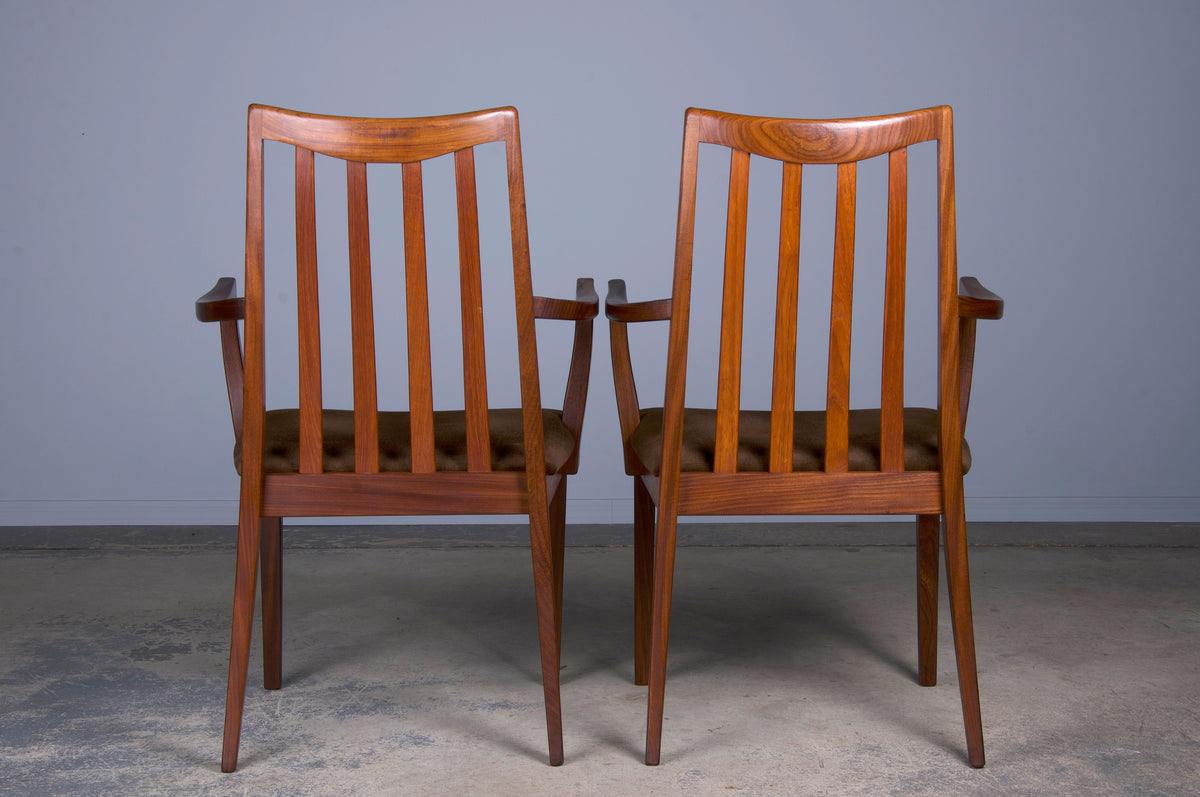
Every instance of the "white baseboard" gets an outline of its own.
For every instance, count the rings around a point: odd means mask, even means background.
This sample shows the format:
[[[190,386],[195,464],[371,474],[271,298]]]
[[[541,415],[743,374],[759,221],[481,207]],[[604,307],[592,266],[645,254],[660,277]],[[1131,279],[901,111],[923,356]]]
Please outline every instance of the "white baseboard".
[[[231,500],[0,500],[0,526],[151,525],[236,525],[237,501]],[[967,497],[968,520],[1002,522],[1200,522],[1200,497]],[[568,499],[568,522],[578,524],[632,524],[633,506],[632,499]],[[444,516],[421,518],[421,523],[432,524],[513,522],[512,516]],[[309,519],[297,523],[360,524],[384,524],[398,522],[395,518]],[[787,522],[799,518],[772,516],[695,518],[728,522]],[[835,517],[803,517],[807,520],[851,520],[844,516]]]

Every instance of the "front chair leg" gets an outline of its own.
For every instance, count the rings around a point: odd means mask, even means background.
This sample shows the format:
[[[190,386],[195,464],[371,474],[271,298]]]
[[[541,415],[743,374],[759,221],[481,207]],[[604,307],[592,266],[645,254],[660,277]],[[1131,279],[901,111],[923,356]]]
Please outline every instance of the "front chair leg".
[[[634,669],[634,684],[647,685],[649,677],[649,663],[655,547],[655,524],[653,499],[640,477],[634,477]]]
[[[281,518],[263,518],[260,523],[260,556],[262,605],[264,688],[273,690],[281,688],[282,680],[282,603]]]
[[[918,635],[918,680],[921,686],[936,686],[939,559],[940,515],[919,515],[917,519],[917,587]]]

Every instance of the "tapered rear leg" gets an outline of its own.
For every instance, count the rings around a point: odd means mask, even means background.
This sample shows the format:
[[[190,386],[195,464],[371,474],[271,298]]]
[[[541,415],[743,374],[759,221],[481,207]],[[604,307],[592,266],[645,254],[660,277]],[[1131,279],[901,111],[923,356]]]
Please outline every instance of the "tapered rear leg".
[[[244,703],[252,625],[255,585],[260,549],[260,520],[244,508],[240,515],[236,557],[234,601],[221,768],[223,772],[232,772],[236,769]]]
[[[937,679],[937,634],[938,612],[939,550],[941,515],[918,515],[917,520],[917,602],[918,624],[918,679],[921,686],[935,686]]]
[[[262,518],[260,525],[260,558],[262,605],[264,688],[269,689],[280,689],[282,682],[282,621],[281,518]]]
[[[549,507],[544,504],[539,507],[530,505],[529,519],[540,654],[550,764],[556,766],[563,763],[563,749],[559,667],[560,663],[559,634],[559,614],[557,610],[556,557]]]
[[[634,476],[634,483],[634,651],[635,655],[634,670],[634,682],[638,685],[647,685],[649,677],[649,662],[655,546],[654,505],[650,494],[640,477]]]
[[[677,516],[661,508],[656,536],[654,565],[654,581],[651,635],[646,745],[645,764],[656,765],[660,762],[664,705],[665,683],[677,524]]]
[[[945,519],[945,556],[951,616],[969,761],[973,767],[983,767],[985,761],[973,626],[964,508],[960,501],[955,509],[947,508]]]

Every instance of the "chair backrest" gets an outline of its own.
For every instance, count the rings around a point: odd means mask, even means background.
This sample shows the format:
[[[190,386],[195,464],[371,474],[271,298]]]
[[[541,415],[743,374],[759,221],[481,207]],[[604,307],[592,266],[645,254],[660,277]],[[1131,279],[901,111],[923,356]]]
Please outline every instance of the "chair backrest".
[[[751,117],[689,108],[685,124],[665,402],[667,417],[681,419],[686,373],[697,204],[697,173],[701,145],[715,145],[730,150],[716,407],[717,423],[713,472],[730,473],[737,470],[738,428],[742,386],[742,343],[746,298],[747,208],[752,157],[781,161],[782,177],[777,276],[774,299],[774,346],[771,385],[770,472],[791,471],[793,423],[796,400],[797,308],[800,286],[801,191],[805,165],[820,164],[836,166],[836,212],[833,244],[827,385],[825,392],[826,436],[824,471],[832,473],[848,471],[851,327],[853,305],[858,161],[884,156],[887,160],[886,262],[881,270],[884,288],[881,397],[877,406],[882,408],[881,470],[904,470],[903,438],[906,258],[908,217],[908,147],[935,140],[937,151],[937,218],[939,382],[937,391],[942,439],[958,428],[958,320],[951,109],[945,106],[884,117],[823,121]],[[679,420],[667,423],[664,456],[678,451]],[[829,289],[825,286],[805,283],[805,291]]]
[[[407,349],[407,377],[413,473],[434,472],[434,408],[423,172],[423,161],[452,156],[456,199],[463,384],[462,406],[466,414],[468,471],[479,472],[491,470],[484,336],[484,281],[481,276],[480,237],[474,148],[499,141],[505,152],[521,400],[525,415],[526,450],[533,461],[541,462],[541,439],[528,439],[540,425],[540,398],[521,153],[516,109],[504,108],[449,116],[414,119],[376,119],[321,116],[256,105],[249,110],[248,139],[245,310],[245,421],[247,455],[256,457],[265,409],[264,298],[268,294],[264,264],[264,142],[279,142],[294,147],[296,277],[300,438],[300,473],[322,472],[322,360],[320,282],[318,276],[316,156],[344,160],[348,250],[349,292],[356,473],[379,471],[377,370],[375,313],[380,304],[373,289],[372,270],[394,269],[391,263],[372,263],[367,184],[368,164],[400,164],[403,200],[403,272]],[[433,316],[443,320],[452,312],[439,303]],[[388,357],[388,369],[399,358]]]

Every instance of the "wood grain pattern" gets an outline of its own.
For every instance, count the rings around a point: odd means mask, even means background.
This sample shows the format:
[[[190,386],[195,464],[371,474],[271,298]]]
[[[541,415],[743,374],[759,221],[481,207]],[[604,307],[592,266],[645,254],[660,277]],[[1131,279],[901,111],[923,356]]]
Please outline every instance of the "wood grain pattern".
[[[628,302],[626,284],[623,279],[614,279],[609,281],[605,304],[605,314],[609,320],[619,323],[633,323],[645,321],[670,320],[671,315],[671,306],[672,302],[671,298],[639,302]]]
[[[811,164],[838,164],[867,159],[938,137],[943,119],[948,118],[951,110],[945,105],[904,114],[837,120],[800,120],[757,117],[690,108],[687,117],[696,119],[698,141],[716,144],[787,162]]]
[[[263,162],[261,117],[250,113],[247,132],[245,287],[243,419],[241,433],[243,463],[240,488],[234,598],[221,767],[224,773],[236,769],[252,627],[254,594],[258,566],[262,489],[263,424],[264,419],[263,270]]]
[[[888,472],[902,471],[904,467],[904,362],[907,235],[907,149],[898,149],[889,154],[888,205],[884,312],[883,325],[884,330],[881,385],[881,469]]]
[[[264,688],[271,690],[282,688],[282,520],[278,517],[263,517],[260,523],[260,556],[262,604],[261,611],[262,623]]]
[[[983,287],[975,277],[963,277],[960,281],[958,301],[959,315],[959,336],[960,428],[965,432],[973,378],[977,320],[982,319],[999,319],[1003,317],[1004,303],[1000,297]]]
[[[796,473],[776,474],[759,472],[727,474],[689,472],[680,475],[679,513],[684,515],[917,514],[937,512],[941,505],[940,480],[936,472],[905,472],[901,473],[857,472]]]
[[[353,357],[355,427],[355,469],[361,473],[377,473],[379,454],[373,296],[372,284],[366,164],[347,161],[348,224],[351,314]]]
[[[481,278],[475,169],[473,149],[462,149],[454,154],[457,196],[464,382],[464,398],[466,413],[468,470],[486,471],[491,469],[491,463],[487,409],[488,405],[483,317],[483,294]]]
[[[235,441],[240,444],[242,429],[244,374],[241,339],[237,322],[245,317],[244,299],[236,296],[237,286],[235,278],[225,277],[218,280],[214,287],[196,301],[195,312],[197,319],[203,322],[219,322],[223,364]]]
[[[245,318],[245,300],[237,295],[236,279],[229,277],[224,277],[219,279],[212,289],[196,300],[195,307],[195,314],[198,321],[205,322],[236,321]]]
[[[338,159],[368,163],[406,163],[426,160],[490,142],[511,140],[516,124],[516,110],[510,107],[446,116],[418,118],[371,118],[339,117],[305,113],[261,105],[251,105],[250,116],[256,117],[264,138],[303,147]]]
[[[651,645],[652,603],[651,599],[654,581],[655,543],[655,528],[654,524],[655,500],[642,478],[634,477],[634,684],[647,685],[649,678],[649,662]]]
[[[716,472],[735,472],[736,466],[741,389],[741,372],[745,274],[746,239],[750,155],[735,149],[731,154],[729,185],[718,376],[716,435],[714,466]]]
[[[663,450],[655,526],[654,571],[648,684],[647,739],[645,760],[647,764],[659,764],[672,590],[678,512],[679,480],[683,432],[683,417],[687,364],[687,348],[690,307],[700,120],[688,114],[685,124],[668,343],[666,384],[664,394]]]
[[[272,475],[266,480],[264,509],[267,513],[302,517],[309,516],[347,517],[381,515],[407,516],[414,515],[445,515],[448,502],[452,504],[453,514],[526,514],[529,510],[525,474],[509,472],[471,473],[456,472],[406,473],[330,473],[306,476],[291,474]]]
[[[302,473],[319,473],[323,470],[322,383],[316,219],[315,166],[313,152],[297,146],[295,150],[297,286],[297,304],[299,351],[300,469]]]
[[[1003,317],[1004,303],[1002,298],[988,290],[974,277],[963,277],[960,281],[959,295],[958,300],[959,316],[963,318],[987,319],[996,320]]]
[[[939,562],[941,519],[939,514],[926,514],[917,516],[917,605],[918,627],[918,681],[923,686],[935,686],[937,681],[937,635]]]
[[[405,163],[402,168],[408,359],[409,408],[411,420],[412,469],[414,473],[429,473],[435,470],[434,456],[432,370],[428,284],[426,256],[424,200],[421,163]]]
[[[780,236],[776,298],[776,319],[774,339],[769,470],[773,473],[786,473],[792,471],[795,401],[797,335],[797,306],[799,291],[799,254],[801,226],[802,165],[787,162],[783,167],[780,221]]]
[[[825,471],[830,472],[844,472],[848,470],[851,336],[852,332],[856,201],[856,163],[839,164],[837,172],[837,193],[835,227],[832,298],[831,304],[826,411]]]
[[[627,328],[628,323],[670,319],[671,299],[663,299],[646,302],[629,302],[624,279],[609,280],[605,303],[605,313],[609,321],[610,355],[618,415],[621,431],[626,472],[632,475],[640,475],[648,472],[629,445],[629,439],[641,419],[640,407],[634,375]]]
[[[932,683],[936,669],[936,609],[938,534],[944,524],[948,585],[969,763],[983,765],[983,738],[975,664],[962,490],[962,432],[970,390],[976,318],[1000,318],[1003,302],[969,277],[957,292],[951,110],[942,106],[893,116],[832,120],[765,119],[689,108],[685,121],[672,297],[629,303],[624,280],[611,281],[605,309],[610,325],[613,372],[627,471],[635,481],[635,680],[648,680],[646,764],[660,762],[677,522],[680,515],[815,514],[910,514],[918,516],[918,654],[921,683]],[[699,143],[732,149],[720,350],[718,354],[718,427],[710,471],[681,471]],[[741,321],[747,288],[744,258],[745,162],[751,157],[774,158],[783,164],[772,381],[769,472],[736,472],[736,453],[740,393]],[[908,223],[908,147],[924,141],[937,141],[938,291],[938,470],[904,471],[904,349]],[[810,164],[836,165],[837,183],[826,402],[825,471],[791,473],[796,371],[796,298],[809,288],[797,283],[801,168]],[[857,196],[857,161],[886,155],[889,163],[881,388],[880,471],[850,471],[848,436]],[[652,477],[628,444],[642,419],[626,324],[670,319],[663,415],[660,478]]]
[[[321,116],[254,105],[247,117],[246,248],[245,297],[236,297],[236,281],[225,277],[196,303],[197,319],[219,322],[234,432],[240,438],[242,471],[233,614],[221,767],[228,773],[237,767],[257,573],[263,577],[264,685],[277,689],[282,683],[281,521],[282,517],[471,514],[526,514],[529,518],[549,762],[563,763],[560,678],[566,475],[576,471],[590,365],[592,323],[600,303],[591,280],[579,280],[575,299],[533,297],[519,133],[514,108],[440,117],[381,119]],[[263,474],[265,401],[264,325],[264,198],[263,143],[270,139],[295,146],[297,314],[300,363],[301,466],[296,473]],[[473,147],[491,141],[505,145],[517,323],[516,366],[520,371],[525,471],[491,473],[485,373],[482,274]],[[433,456],[430,336],[421,161],[454,152],[460,252],[465,398],[471,420],[467,472],[435,472]],[[368,210],[368,163],[402,163],[406,313],[409,324],[410,412],[415,473],[380,473],[371,243]],[[317,153],[346,161],[355,453],[355,473],[321,473],[321,374],[314,157]],[[574,343],[562,417],[577,441],[570,459],[553,474],[546,473],[534,317],[574,322]],[[244,318],[245,348],[238,337],[238,322]]]
[[[609,319],[610,357],[626,472],[634,476],[646,473],[647,469],[639,460],[629,444],[630,437],[640,421],[641,417],[631,355],[626,321],[614,318],[613,311],[628,307],[624,280],[610,280],[605,302],[605,312]],[[669,307],[665,314],[669,317]]]
[[[585,321],[593,319],[598,314],[599,298],[595,290],[594,280],[587,278],[581,278],[577,280],[575,299],[567,299],[538,296],[533,297],[535,319]]]
[[[594,287],[594,280],[580,277],[577,281],[575,300],[551,300],[544,297],[534,297],[534,314],[537,319],[575,320],[572,354],[563,401],[563,423],[575,438],[575,446],[564,468],[568,472],[574,473],[577,469],[581,447],[583,420],[590,375],[593,334],[593,319],[598,313],[599,299]]]

